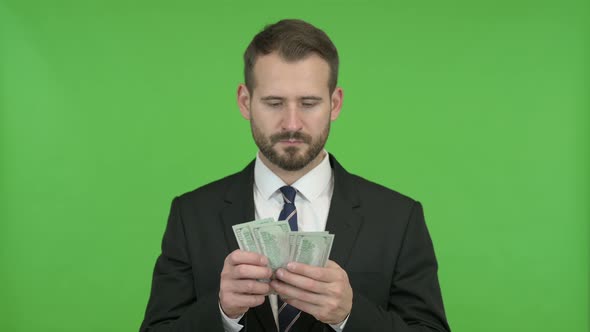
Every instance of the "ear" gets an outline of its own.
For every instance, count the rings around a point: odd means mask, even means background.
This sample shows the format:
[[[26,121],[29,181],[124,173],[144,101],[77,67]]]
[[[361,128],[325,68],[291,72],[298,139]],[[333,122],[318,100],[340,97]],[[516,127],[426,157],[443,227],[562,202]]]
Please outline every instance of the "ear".
[[[239,109],[241,114],[246,120],[250,120],[250,94],[245,84],[239,84],[237,91],[237,101]]]
[[[343,99],[343,92],[342,88],[338,87],[336,87],[331,97],[331,110],[330,117],[331,121],[333,121],[337,119],[341,111]]]

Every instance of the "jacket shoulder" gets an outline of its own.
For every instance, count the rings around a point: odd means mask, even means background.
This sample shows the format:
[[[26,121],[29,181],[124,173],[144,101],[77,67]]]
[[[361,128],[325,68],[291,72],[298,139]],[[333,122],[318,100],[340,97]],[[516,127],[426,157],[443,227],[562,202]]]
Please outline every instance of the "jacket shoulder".
[[[334,170],[335,186],[339,187],[339,192],[344,194],[353,201],[361,201],[370,205],[377,204],[381,205],[386,204],[393,204],[405,206],[413,206],[417,201],[399,192],[382,185],[366,179],[358,175],[350,173],[339,163],[333,155],[330,155],[330,160]]]
[[[253,169],[253,164],[250,164],[243,170],[201,186],[191,191],[181,194],[175,198],[181,202],[193,202],[197,201],[206,202],[210,202],[216,199],[222,201],[225,196],[229,193],[236,190],[241,191],[249,185],[250,189],[253,179],[252,171]]]
[[[239,172],[227,176],[209,183],[201,186],[191,191],[179,195],[179,198],[183,200],[191,200],[197,198],[204,195],[211,196],[215,196],[222,195],[227,192],[228,188],[240,178],[241,172]]]
[[[360,199],[364,201],[368,199],[380,201],[395,202],[399,204],[412,206],[418,202],[410,197],[397,191],[354,174],[349,174],[358,192]]]

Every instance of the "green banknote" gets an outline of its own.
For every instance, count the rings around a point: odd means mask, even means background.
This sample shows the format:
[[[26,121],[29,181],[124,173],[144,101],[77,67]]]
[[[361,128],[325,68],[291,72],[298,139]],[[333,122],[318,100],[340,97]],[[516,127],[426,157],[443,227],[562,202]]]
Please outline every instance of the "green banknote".
[[[261,253],[267,257],[269,261],[269,267],[274,271],[280,267],[284,266],[288,263],[289,257],[289,239],[290,227],[287,221],[278,221],[276,222],[250,225],[252,235],[261,251]]]
[[[330,234],[326,231],[316,232],[301,232],[295,231],[297,232],[291,232],[289,235],[289,244],[290,248],[289,261],[294,261],[294,257],[297,250],[297,243],[298,245],[300,239],[305,236],[321,236]]]
[[[287,221],[275,221],[270,218],[257,220],[232,226],[236,239],[241,250],[259,253],[266,256],[269,261],[269,267],[274,271],[279,268],[285,266],[289,261],[294,261],[316,266],[325,266],[330,254],[334,235],[325,231],[319,232],[292,232]]]
[[[265,219],[256,220],[249,222],[233,225],[232,228],[240,249],[246,251],[254,252],[258,253],[262,253],[255,240],[251,231],[251,226],[266,224],[275,222],[270,218]]]
[[[334,238],[334,234],[308,234],[302,233],[303,235],[296,237],[294,252],[293,252],[290,260],[314,266],[325,266],[328,260]]]

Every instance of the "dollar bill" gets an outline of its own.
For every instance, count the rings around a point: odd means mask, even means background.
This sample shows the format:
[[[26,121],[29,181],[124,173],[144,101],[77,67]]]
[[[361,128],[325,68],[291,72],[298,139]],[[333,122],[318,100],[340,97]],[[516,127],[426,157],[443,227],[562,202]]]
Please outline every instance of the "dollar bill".
[[[269,261],[269,267],[274,271],[280,267],[284,266],[288,263],[289,257],[289,239],[290,227],[287,221],[278,221],[276,222],[250,225],[252,235],[261,251],[261,253],[267,257]]]
[[[280,267],[284,267],[289,261],[295,261],[316,266],[325,266],[330,254],[334,236],[325,231],[321,232],[292,232],[287,221],[280,221],[276,222],[270,218],[257,220],[232,226],[236,239],[241,250],[255,252],[266,256],[269,260],[269,267],[274,271]]]
[[[294,261],[294,257],[297,250],[297,244],[299,243],[299,239],[307,235],[326,235],[330,233],[326,231],[314,232],[299,232],[295,231],[297,232],[291,232],[289,235],[289,242],[290,250],[289,261]]]
[[[330,254],[334,236],[333,234],[307,234],[303,233],[304,235],[297,237],[294,252],[292,255],[292,261],[294,261],[315,266],[325,266],[328,260]]]
[[[275,222],[270,218],[265,219],[256,220],[249,222],[233,225],[232,228],[240,249],[246,251],[254,252],[258,253],[262,253],[251,231],[251,226],[266,224]]]

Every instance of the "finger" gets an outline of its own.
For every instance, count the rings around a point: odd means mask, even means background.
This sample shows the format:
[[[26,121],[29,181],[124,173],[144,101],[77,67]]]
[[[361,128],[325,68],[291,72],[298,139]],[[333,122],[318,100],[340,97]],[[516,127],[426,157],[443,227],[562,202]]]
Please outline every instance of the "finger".
[[[239,264],[241,265],[234,266],[232,270],[231,276],[235,279],[269,279],[272,275],[272,270],[265,266],[261,266],[245,264]]]
[[[235,293],[240,294],[265,295],[269,293],[271,288],[269,283],[257,281],[258,280],[233,280],[225,284],[224,285],[224,290]]]
[[[322,281],[318,281],[303,275],[297,274],[281,268],[279,268],[275,274],[277,279],[285,283],[306,291],[317,293],[324,293],[324,290],[327,285],[328,284]]]
[[[341,267],[335,262],[331,260],[328,260],[325,267],[327,268],[334,269],[341,269]]]
[[[271,287],[280,295],[285,298],[292,299],[298,299],[298,300],[316,305],[320,305],[325,297],[319,294],[302,289],[293,286],[283,282],[276,280],[271,280]]]
[[[287,264],[287,270],[290,272],[310,278],[317,281],[330,282],[337,280],[338,276],[338,271],[342,269],[313,266],[297,262],[291,262]]]
[[[268,259],[263,255],[253,252],[249,252],[238,249],[235,250],[227,256],[225,262],[231,265],[247,264],[252,265],[264,266],[268,265]]]

